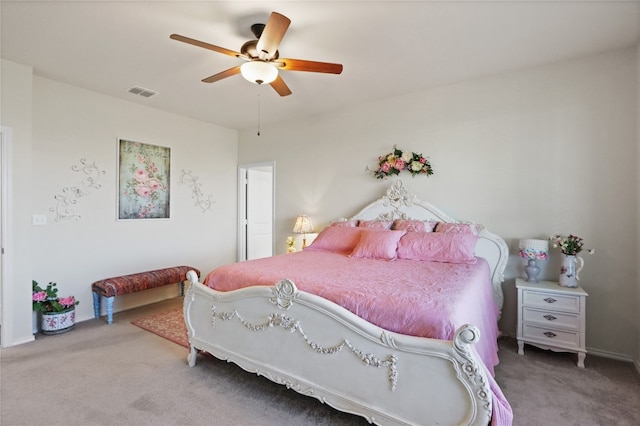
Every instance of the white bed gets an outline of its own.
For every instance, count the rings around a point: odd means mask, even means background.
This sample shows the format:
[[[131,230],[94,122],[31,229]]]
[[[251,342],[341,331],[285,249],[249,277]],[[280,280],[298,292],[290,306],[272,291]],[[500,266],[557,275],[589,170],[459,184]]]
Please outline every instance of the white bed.
[[[480,337],[478,328],[471,324],[461,326],[450,341],[409,336],[385,330],[366,321],[328,300],[297,289],[294,282],[285,279],[272,286],[251,287],[228,292],[216,291],[199,282],[196,274],[188,274],[191,283],[184,301],[184,315],[190,342],[189,365],[195,366],[198,351],[202,350],[305,395],[312,396],[339,410],[363,416],[371,423],[382,425],[393,424],[436,425],[487,425],[495,413],[496,391],[497,386],[473,348]],[[418,219],[454,223],[458,222],[430,204],[415,198],[397,179],[384,196],[365,207],[349,220],[397,219]],[[501,310],[503,301],[501,284],[508,256],[507,246],[501,238],[479,226],[475,255],[486,259],[490,266],[494,300]]]

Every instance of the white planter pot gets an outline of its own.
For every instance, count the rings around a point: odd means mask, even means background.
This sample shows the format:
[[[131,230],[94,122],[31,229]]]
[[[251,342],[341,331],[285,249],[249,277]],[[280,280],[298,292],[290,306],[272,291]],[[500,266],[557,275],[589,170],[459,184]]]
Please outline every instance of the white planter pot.
[[[75,308],[71,308],[70,310],[59,312],[51,312],[41,313],[41,330],[43,334],[57,334],[69,331],[75,326]]]

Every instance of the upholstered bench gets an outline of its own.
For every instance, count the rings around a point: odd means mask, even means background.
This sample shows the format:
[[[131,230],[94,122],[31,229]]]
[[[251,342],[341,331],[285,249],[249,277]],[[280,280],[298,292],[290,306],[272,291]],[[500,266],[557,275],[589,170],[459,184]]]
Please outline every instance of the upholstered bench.
[[[123,295],[171,284],[180,283],[180,296],[184,295],[184,282],[188,280],[186,273],[192,269],[199,277],[200,273],[199,270],[190,266],[177,266],[168,268],[105,279],[94,282],[92,286],[95,318],[99,318],[101,297],[106,299],[107,315],[107,323],[112,325],[113,319],[113,303],[115,296]]]

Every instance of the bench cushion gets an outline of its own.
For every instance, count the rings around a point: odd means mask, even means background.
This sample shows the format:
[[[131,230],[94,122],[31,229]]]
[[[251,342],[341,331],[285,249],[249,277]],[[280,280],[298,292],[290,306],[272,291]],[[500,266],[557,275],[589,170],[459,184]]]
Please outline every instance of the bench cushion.
[[[199,277],[201,272],[197,269],[189,266],[177,266],[173,267],[128,275],[110,278],[97,281],[92,284],[92,291],[99,294],[104,297],[110,297],[132,293],[171,284],[187,281],[186,274],[189,270],[194,270]]]

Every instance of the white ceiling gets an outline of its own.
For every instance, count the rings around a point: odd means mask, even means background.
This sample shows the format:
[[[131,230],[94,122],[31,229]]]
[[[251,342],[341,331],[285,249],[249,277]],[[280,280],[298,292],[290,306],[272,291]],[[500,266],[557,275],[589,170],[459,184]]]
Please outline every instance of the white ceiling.
[[[119,98],[235,129],[256,126],[259,108],[261,124],[288,120],[473,78],[542,64],[637,44],[639,37],[639,2],[629,1],[261,1],[11,1],[1,0],[1,58],[34,67],[34,74]],[[279,48],[281,57],[342,63],[345,71],[340,75],[282,71],[282,76],[294,94],[280,98],[271,87],[253,85],[238,75],[212,84],[202,83],[201,79],[241,63],[239,59],[171,40],[168,35],[176,33],[238,51],[243,42],[253,38],[249,26],[257,22],[264,23],[272,10],[286,15],[292,22]],[[158,92],[156,96],[145,98],[128,93],[131,86],[140,86]]]

